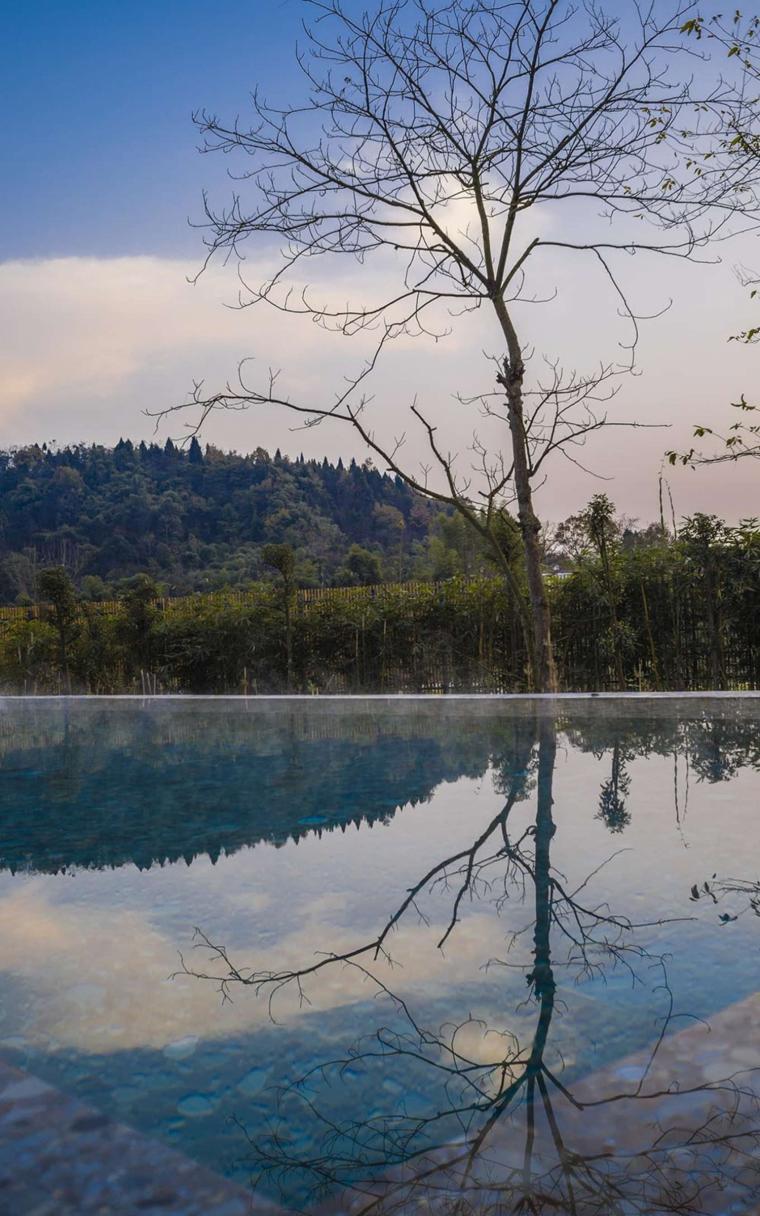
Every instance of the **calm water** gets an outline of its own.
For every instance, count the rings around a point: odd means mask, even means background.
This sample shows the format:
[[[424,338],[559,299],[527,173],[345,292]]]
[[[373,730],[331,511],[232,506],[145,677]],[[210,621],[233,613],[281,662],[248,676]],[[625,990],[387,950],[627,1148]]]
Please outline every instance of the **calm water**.
[[[229,1174],[298,1206],[337,1186],[395,1178],[385,1203],[403,1202],[435,1165],[437,1194],[464,1188],[514,1203],[530,1193],[537,1211],[748,1211],[752,1193],[749,1113],[758,1065],[760,924],[751,883],[760,877],[760,699],[674,700],[448,701],[0,700],[0,1053],[87,1101]],[[699,1172],[707,1161],[723,1175],[723,1207],[710,1197]],[[722,1123],[729,1100],[744,1120],[736,1150]],[[690,1091],[682,1111],[672,1099],[638,1099],[650,1091]],[[352,952],[375,941],[394,920],[378,951]],[[196,928],[224,954],[198,945]]]

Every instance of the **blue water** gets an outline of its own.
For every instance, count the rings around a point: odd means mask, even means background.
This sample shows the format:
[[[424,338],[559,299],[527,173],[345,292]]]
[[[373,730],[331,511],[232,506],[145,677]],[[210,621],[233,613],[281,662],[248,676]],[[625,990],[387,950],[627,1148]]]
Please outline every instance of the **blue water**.
[[[757,991],[760,924],[738,896],[692,901],[689,890],[710,877],[759,877],[760,699],[678,700],[569,700],[557,703],[499,700],[0,700],[0,1053],[233,1178],[255,1176],[268,1192],[299,1204],[311,1193],[304,1171],[257,1174],[261,1149],[301,1160],[324,1150],[325,1127],[429,1114],[457,1101],[431,1050],[398,1051],[412,1008],[417,1027],[462,1026],[468,1052],[485,1062],[495,1030],[528,1041],[535,1030],[539,994],[530,981],[535,946],[535,848],[548,728],[556,742],[551,785],[551,866],[564,892],[576,891],[584,909],[616,917],[616,930],[595,929],[596,944],[582,956],[559,922],[551,929],[551,953],[558,994],[545,1057],[568,1084],[654,1042],[671,1005],[678,1018],[706,1018]],[[395,966],[369,956],[361,959],[382,988],[352,967],[335,966],[274,993],[232,983],[226,1001],[218,989],[225,967],[193,938],[196,927],[239,967],[280,971],[371,941],[417,881],[441,860],[467,850],[509,800],[508,839],[528,857],[528,869],[499,857],[467,892],[443,951],[436,946],[449,923],[458,881],[424,887],[386,944]],[[443,1120],[445,1139],[456,1135],[456,1120]],[[498,831],[483,856],[505,843]]]

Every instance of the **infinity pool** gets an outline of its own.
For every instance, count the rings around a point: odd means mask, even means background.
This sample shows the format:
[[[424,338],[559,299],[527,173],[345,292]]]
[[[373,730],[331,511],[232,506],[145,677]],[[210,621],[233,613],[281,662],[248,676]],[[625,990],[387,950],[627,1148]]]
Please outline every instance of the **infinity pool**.
[[[0,701],[0,1054],[108,1113],[295,1207],[349,1185],[391,1204],[440,1168],[437,1196],[473,1189],[516,1202],[529,1192],[551,1211],[748,1211],[757,1178],[747,1175],[749,1124],[735,1153],[720,1122],[728,1102],[747,1119],[760,1052],[754,1015],[760,941],[756,880],[760,879],[760,697],[513,699],[38,699]],[[718,1154],[731,1206],[716,1207],[697,1175]],[[664,1186],[691,1188],[704,1207],[667,1207],[653,1196]],[[665,1125],[675,1096],[700,1090],[699,1103],[672,1112],[681,1140]],[[566,1109],[573,1164],[558,1128]],[[625,1140],[652,1134],[646,1151]],[[712,1025],[710,1040],[688,1038]]]

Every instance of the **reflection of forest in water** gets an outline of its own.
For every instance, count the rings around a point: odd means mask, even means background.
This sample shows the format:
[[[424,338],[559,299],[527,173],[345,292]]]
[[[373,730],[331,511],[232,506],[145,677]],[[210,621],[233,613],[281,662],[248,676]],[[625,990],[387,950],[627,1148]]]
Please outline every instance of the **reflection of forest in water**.
[[[755,1074],[760,1008],[752,996],[729,1017],[719,1013],[710,1033],[674,1001],[663,943],[678,942],[677,929],[639,903],[636,920],[595,869],[569,879],[556,862],[583,820],[594,821],[614,852],[631,832],[637,761],[653,755],[673,766],[661,803],[682,823],[693,786],[723,786],[760,765],[755,702],[724,700],[669,703],[610,702],[396,705],[205,707],[194,704],[23,707],[17,732],[2,734],[3,866],[43,871],[138,864],[230,852],[260,841],[279,843],[355,823],[387,822],[405,804],[427,800],[441,783],[491,774],[499,799],[491,814],[473,816],[472,838],[450,851],[431,832],[410,889],[388,876],[389,911],[370,932],[345,909],[352,944],[331,940],[329,922],[319,957],[292,961],[261,972],[238,969],[237,952],[211,940],[187,962],[194,984],[209,976],[238,1002],[287,999],[288,990],[313,996],[337,974],[354,973],[364,981],[364,997],[349,1020],[310,1044],[311,1059],[299,1055],[296,1082],[278,1048],[277,1026],[251,1037],[252,1063],[268,1061],[270,1083],[286,1087],[235,1111],[251,1133],[250,1158],[255,1179],[294,1202],[341,1194],[341,1208],[375,1213],[425,1208],[451,1212],[567,1213],[582,1216],[749,1212],[760,1193],[760,1121]],[[564,1056],[569,1022],[590,1042],[620,1010],[588,995],[607,982],[614,993],[622,975],[633,1003],[652,1000],[647,1046],[629,1039],[632,1055],[615,1066],[603,1054],[590,1073]],[[488,964],[488,989],[471,986],[465,1017],[454,989],[427,998],[423,949]],[[556,805],[555,773],[564,756],[595,756],[602,777],[578,807]],[[489,958],[490,941],[469,937],[460,956],[459,940],[479,911],[501,925],[500,954]],[[421,982],[400,988],[396,962],[406,928],[428,922],[436,934],[404,955],[402,971]],[[289,1047],[312,1028],[281,1028]],[[705,961],[704,985],[717,980],[714,958]],[[323,1015],[324,1026],[343,1015],[337,1006]],[[654,895],[665,874],[646,879]],[[678,898],[689,912],[687,887]]]
[[[276,971],[240,971],[226,949],[202,936],[210,958],[208,969],[189,973],[218,984],[225,995],[242,985],[276,1003],[279,993],[318,981],[336,968],[355,968],[376,991],[385,1014],[338,1058],[320,1060],[283,1093],[282,1124],[251,1142],[258,1176],[280,1180],[287,1195],[294,1176],[311,1184],[313,1196],[340,1192],[343,1205],[363,1214],[412,1211],[565,1213],[581,1216],[749,1212],[760,1194],[760,1061],[754,1041],[760,1014],[753,1004],[754,1026],[734,1017],[725,1060],[714,1046],[704,1069],[704,1027],[679,1033],[665,959],[645,944],[652,921],[635,922],[593,897],[593,873],[573,887],[552,864],[557,723],[550,713],[512,721],[501,751],[490,756],[505,803],[468,845],[442,858],[431,847],[428,864],[375,934],[343,951],[326,943],[317,960]],[[484,902],[498,917],[515,898],[531,910],[530,921],[517,934],[508,932],[504,958],[484,960],[492,970],[523,966],[533,1029],[522,1036],[473,1012],[463,1021],[434,1024],[421,1019],[410,1000],[394,991],[394,934],[409,916],[426,918],[422,900],[436,890],[448,899],[447,919],[437,944],[441,950],[456,936],[466,903]],[[657,969],[667,1004],[650,1049],[622,1066],[576,1082],[552,1047],[553,1033],[563,1000],[559,981],[606,975],[620,968],[634,983]],[[702,717],[656,729],[629,720],[574,722],[568,736],[576,748],[610,756],[611,771],[599,794],[599,815],[614,833],[625,828],[629,759],[655,750],[686,759],[697,780],[726,781],[745,766],[759,767],[755,725],[729,717],[716,722]],[[421,1106],[417,1095],[386,1110],[377,1096],[361,1117],[340,1118],[332,1091],[357,1070],[372,1070],[381,1095],[384,1075],[397,1076],[399,1064],[413,1075],[426,1074],[435,1099]],[[316,1152],[300,1149],[290,1130],[299,1100],[322,1129]],[[529,963],[509,962],[510,940],[530,935]],[[516,805],[529,798],[534,809],[528,822],[512,819]],[[736,1067],[737,1034],[747,1033],[741,1067]]]
[[[162,702],[0,701],[0,781],[3,791],[0,867],[49,873],[76,867],[115,867],[131,862],[140,867],[208,854],[213,859],[264,840],[278,845],[314,832],[388,821],[400,808],[428,800],[438,785],[493,771],[498,789],[519,767],[536,768],[536,746],[525,759],[517,738],[526,723],[548,715],[555,723],[561,744],[606,760],[609,773],[591,802],[612,833],[622,832],[628,821],[632,761],[651,755],[672,757],[675,814],[683,814],[691,782],[727,782],[744,768],[760,768],[760,737],[750,702],[738,700],[647,702],[647,716],[626,700],[577,702],[554,709],[542,702],[358,702],[329,703],[315,699],[304,706],[291,702]]]

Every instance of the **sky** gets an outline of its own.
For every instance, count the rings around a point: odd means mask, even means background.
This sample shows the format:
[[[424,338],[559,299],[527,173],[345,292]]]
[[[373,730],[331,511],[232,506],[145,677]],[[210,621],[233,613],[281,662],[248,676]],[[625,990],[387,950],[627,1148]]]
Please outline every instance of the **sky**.
[[[303,12],[303,0],[152,0],[0,0],[0,88],[4,114],[0,147],[0,447],[35,442],[115,442],[119,437],[150,438],[157,425],[150,412],[183,402],[196,379],[218,389],[244,358],[255,371],[278,367],[288,391],[326,402],[363,360],[361,345],[325,336],[312,325],[284,326],[279,317],[229,308],[238,297],[234,267],[215,267],[194,285],[189,282],[202,260],[202,190],[221,202],[231,191],[218,158],[200,156],[191,114],[202,106],[225,117],[245,114],[250,90],[256,84],[273,100],[293,101],[301,88],[293,54]],[[689,447],[693,423],[722,424],[731,413],[729,404],[756,384],[758,351],[727,342],[730,334],[746,326],[751,305],[736,273],[738,265],[760,265],[758,237],[722,248],[719,263],[695,266],[633,259],[627,279],[641,311],[655,311],[672,299],[667,315],[644,326],[637,376],[624,384],[609,416],[645,425],[602,433],[581,455],[588,472],[561,460],[552,467],[538,500],[544,517],[558,521],[603,489],[625,514],[649,521],[658,513],[658,479],[665,449]],[[373,415],[389,437],[405,434],[404,460],[415,472],[426,458],[424,443],[407,412],[413,399],[435,417],[447,446],[466,467],[473,429],[498,447],[504,432],[473,417],[453,396],[490,387],[492,372],[482,353],[495,349],[489,329],[478,316],[459,323],[443,343],[400,344],[375,377]],[[554,267],[545,285],[560,288],[556,301],[525,319],[536,350],[593,356],[601,338],[613,356],[621,336],[612,301],[605,302],[600,282],[565,263]],[[331,459],[366,455],[356,440],[337,425],[294,431],[293,416],[268,408],[209,419],[205,440],[244,452],[258,446]],[[677,516],[703,509],[737,519],[760,514],[758,465],[747,461],[711,469],[667,471]],[[328,284],[340,299],[356,288],[356,271],[346,266]],[[158,437],[182,438],[184,414],[158,424]],[[271,264],[253,259],[248,268],[265,276]]]

